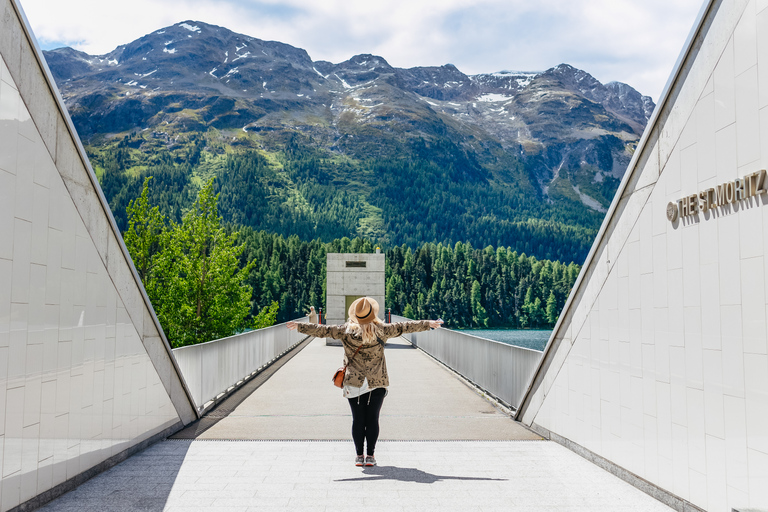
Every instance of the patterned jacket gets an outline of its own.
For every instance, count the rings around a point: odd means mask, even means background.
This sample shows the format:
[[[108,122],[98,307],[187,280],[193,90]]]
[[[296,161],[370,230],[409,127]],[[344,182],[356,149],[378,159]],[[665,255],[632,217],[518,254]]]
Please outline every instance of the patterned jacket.
[[[362,343],[361,336],[346,333],[347,324],[335,325],[323,325],[304,323],[297,323],[297,330],[302,333],[320,338],[332,338],[341,340],[345,351],[344,364],[348,365],[344,385],[361,387],[367,377],[369,388],[385,387],[389,386],[389,382],[384,352],[384,346],[380,343],[376,343],[364,345],[350,363],[349,360]],[[382,341],[399,336],[403,334],[429,330],[429,320],[420,320],[380,325],[379,337]]]

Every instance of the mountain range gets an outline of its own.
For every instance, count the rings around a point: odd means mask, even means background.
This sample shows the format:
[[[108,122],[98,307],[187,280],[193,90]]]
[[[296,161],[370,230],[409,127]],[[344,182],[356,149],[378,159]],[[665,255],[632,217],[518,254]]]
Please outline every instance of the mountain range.
[[[119,222],[125,224],[121,210],[137,193],[144,176],[153,175],[159,187],[154,196],[169,215],[177,217],[203,179],[216,175],[220,190],[220,209],[226,220],[251,227],[306,238],[363,235],[384,244],[468,241],[476,245],[508,246],[537,256],[579,261],[584,258],[654,107],[653,101],[622,82],[601,83],[587,72],[562,64],[542,72],[500,72],[468,76],[452,65],[403,69],[391,66],[383,57],[364,54],[339,63],[312,60],[306,51],[280,42],[266,41],[197,21],[186,21],[152,32],[105,55],[93,56],[67,47],[43,52]]]

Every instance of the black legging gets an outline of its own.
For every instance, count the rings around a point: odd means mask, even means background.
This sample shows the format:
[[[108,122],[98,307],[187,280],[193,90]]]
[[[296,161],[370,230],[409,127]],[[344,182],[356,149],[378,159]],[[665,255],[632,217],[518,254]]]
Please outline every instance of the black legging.
[[[367,439],[367,455],[373,456],[375,447],[379,433],[379,414],[385,397],[387,392],[386,388],[377,388],[370,392],[357,397],[348,399],[351,409],[353,418],[352,429],[352,435],[355,445],[357,454],[363,454],[364,442]]]

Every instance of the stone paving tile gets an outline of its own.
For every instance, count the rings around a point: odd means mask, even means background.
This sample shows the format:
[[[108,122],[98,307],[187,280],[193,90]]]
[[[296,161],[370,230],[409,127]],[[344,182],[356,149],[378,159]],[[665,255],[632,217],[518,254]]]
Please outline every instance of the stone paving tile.
[[[234,507],[228,506],[210,506],[198,507],[185,505],[183,506],[173,506],[163,509],[164,511],[171,512],[245,512],[251,508],[246,506],[238,506]],[[258,508],[263,512],[265,508]]]
[[[248,509],[255,507],[262,507],[262,510],[267,509],[280,508],[289,506],[290,497],[286,496],[277,497],[271,496],[273,497],[256,496],[251,502]]]
[[[333,442],[261,442],[165,441],[152,446],[139,456],[114,467],[46,506],[43,510],[56,512],[85,511],[182,511],[321,510],[325,511],[428,510],[542,512],[564,511],[659,512],[670,511],[667,507],[559,445],[544,441],[479,442],[381,442],[377,450],[378,468],[358,468],[354,466],[351,443]]]

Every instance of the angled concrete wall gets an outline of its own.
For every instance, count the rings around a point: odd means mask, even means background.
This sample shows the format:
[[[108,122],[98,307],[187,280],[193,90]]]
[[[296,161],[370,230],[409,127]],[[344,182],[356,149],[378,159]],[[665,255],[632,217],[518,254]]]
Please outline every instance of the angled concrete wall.
[[[600,460],[682,511],[693,505],[705,510],[768,509],[768,292],[768,194],[763,171],[768,165],[768,0],[726,0],[707,2],[629,168],[518,413],[518,418],[594,459]]]
[[[66,490],[94,470],[147,441],[193,420],[197,416],[160,327],[144,293],[74,129],[16,0],[0,0],[0,477],[0,510],[4,511]]]

